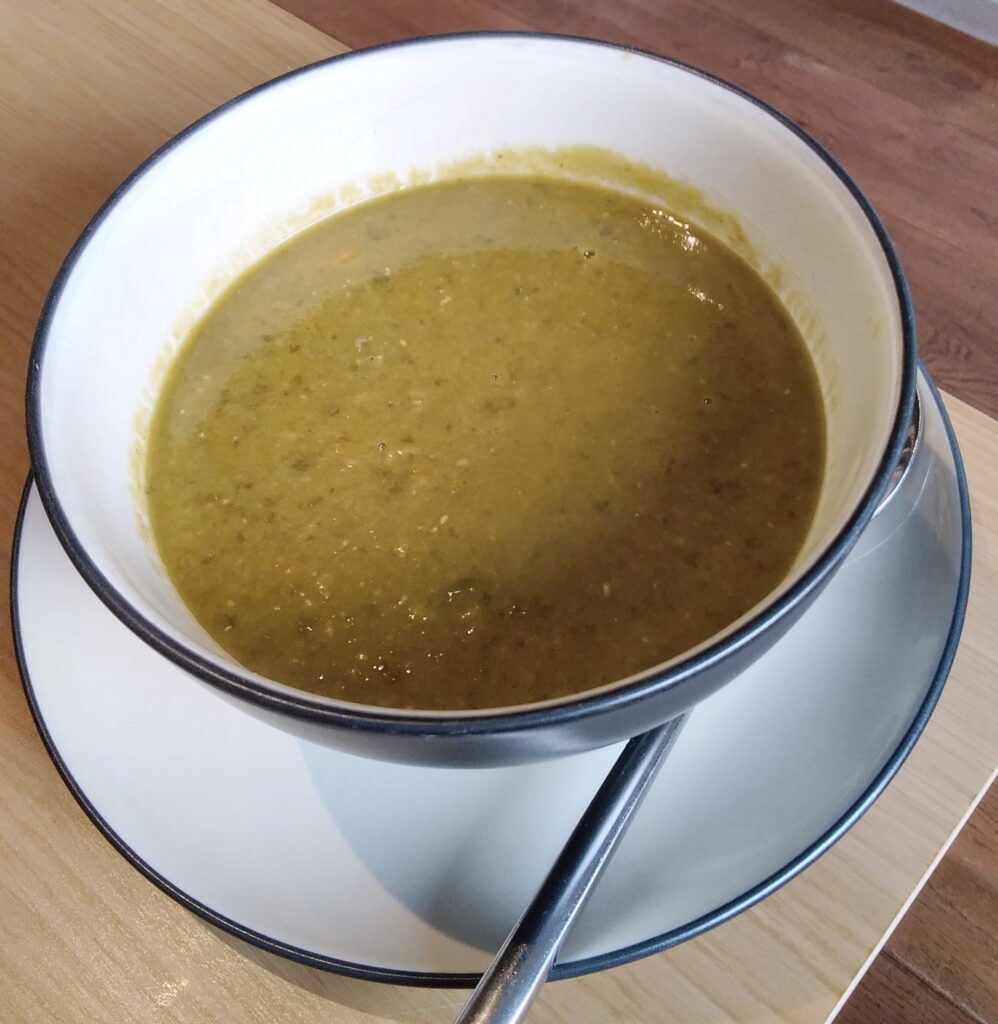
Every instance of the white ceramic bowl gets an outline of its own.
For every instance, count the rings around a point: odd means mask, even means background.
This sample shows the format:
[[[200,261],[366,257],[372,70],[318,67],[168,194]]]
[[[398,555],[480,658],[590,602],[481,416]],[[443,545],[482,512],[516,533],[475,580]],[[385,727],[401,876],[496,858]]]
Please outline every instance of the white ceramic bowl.
[[[838,565],[876,509],[900,450],[914,395],[916,352],[911,308],[901,269],[883,226],[855,184],[816,142],[762,102],[695,69],[614,45],[567,38],[524,35],[468,35],[413,41],[350,54],[292,73],[232,101],[169,142],[115,193],[67,257],[41,317],[29,372],[27,425],[34,469],[45,508],[76,567],[107,604],[148,643],[219,693],[281,727],[344,749],[390,759],[443,764],[509,764],[608,743],[651,727],[691,706],[733,677],[781,635]],[[247,671],[222,652],[190,615],[167,578],[152,545],[136,480],[137,444],[165,367],[189,328],[232,278],[283,239],[339,207],[398,183],[451,172],[460,160],[472,171],[499,148],[601,146],[697,187],[710,208],[726,214],[707,225],[750,258],[777,288],[805,335],[819,372],[829,425],[825,479],[814,524],[792,571],[776,591],[731,627],[683,658],[586,694],[535,705],[482,712],[426,713],[362,707],[302,693]],[[702,202],[677,212],[697,220]]]

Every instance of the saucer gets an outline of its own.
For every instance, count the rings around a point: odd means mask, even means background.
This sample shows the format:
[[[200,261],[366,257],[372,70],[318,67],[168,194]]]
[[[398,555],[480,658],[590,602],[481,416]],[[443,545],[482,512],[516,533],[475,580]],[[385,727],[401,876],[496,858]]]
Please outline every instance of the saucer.
[[[327,750],[272,729],[221,698],[148,648],[109,612],[78,575],[51,530],[33,485],[28,485],[17,527],[12,588],[15,640],[27,697],[49,753],[79,803],[116,849],[165,892],[218,927],[278,954],[318,967],[382,981],[440,985],[471,983],[511,928],[620,749],[620,745],[547,762],[499,769],[436,769],[389,764]],[[963,621],[970,567],[970,508],[959,453],[938,394],[923,371],[919,381],[924,434],[897,492],[877,515],[829,586],[780,642],[735,681],[696,707],[624,841],[568,938],[551,977],[572,976],[626,962],[693,937],[762,899],[826,851],[864,812],[898,769],[923,728],[944,684]]]

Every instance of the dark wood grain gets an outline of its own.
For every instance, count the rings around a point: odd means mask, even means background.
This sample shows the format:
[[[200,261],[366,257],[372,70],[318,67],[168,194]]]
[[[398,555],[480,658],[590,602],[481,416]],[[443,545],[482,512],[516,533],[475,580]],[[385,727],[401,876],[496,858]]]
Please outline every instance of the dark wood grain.
[[[911,971],[951,999],[957,1005],[966,1009],[978,1021],[998,1022],[998,859],[995,852],[998,833],[998,788],[993,786],[894,934],[889,947],[890,954]]]
[[[915,301],[922,355],[938,383],[982,411],[998,415],[998,50],[886,0],[752,0],[366,0],[277,0],[278,4],[354,48],[415,36],[473,30],[547,31],[600,37],[650,49],[697,65],[753,91],[801,123],[847,167],[881,213],[900,251]],[[998,790],[994,786],[839,1016],[840,1024],[998,1024]]]
[[[958,1006],[945,994],[935,989],[922,978],[892,957],[882,955],[876,961],[836,1020],[836,1024],[927,1024],[980,1024],[979,1019]]]

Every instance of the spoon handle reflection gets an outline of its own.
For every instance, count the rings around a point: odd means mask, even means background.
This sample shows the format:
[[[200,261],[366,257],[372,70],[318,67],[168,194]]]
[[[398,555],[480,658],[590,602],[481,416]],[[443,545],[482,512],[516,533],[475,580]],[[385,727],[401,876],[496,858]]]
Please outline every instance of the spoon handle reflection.
[[[612,854],[678,734],[687,716],[682,715],[628,742],[579,821],[537,893],[506,940],[458,1016],[454,1024],[513,1024],[522,1020],[549,973],[562,942]]]

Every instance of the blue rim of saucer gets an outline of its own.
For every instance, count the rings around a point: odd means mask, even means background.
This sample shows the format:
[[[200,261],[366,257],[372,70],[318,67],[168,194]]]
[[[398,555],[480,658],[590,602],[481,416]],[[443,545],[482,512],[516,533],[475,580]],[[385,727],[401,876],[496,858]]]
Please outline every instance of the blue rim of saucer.
[[[64,261],[43,306],[32,347],[26,387],[27,437],[35,481],[43,506],[57,536],[79,573],[106,606],[141,639],[181,668],[223,692],[288,717],[374,734],[444,738],[499,735],[583,722],[665,692],[735,656],[813,596],[848,553],[872,517],[887,488],[901,452],[914,406],[918,361],[913,304],[900,261],[887,230],[869,200],[845,169],[820,143],[788,117],[748,91],[689,64],[634,47],[581,37],[540,33],[472,32],[410,39],[352,51],[295,70],[257,86],[206,114],[164,144],[125,180],[88,224]],[[809,570],[785,593],[736,630],[687,659],[650,669],[617,685],[542,705],[469,712],[404,712],[329,701],[303,693],[279,691],[216,664],[184,646],[145,618],[115,589],[82,547],[62,506],[48,466],[43,436],[40,386],[50,325],[62,291],[77,261],[104,220],[141,176],[189,137],[226,112],[281,83],[338,63],[405,48],[422,48],[450,41],[546,41],[561,45],[583,45],[615,50],[670,66],[722,88],[759,108],[811,149],[841,183],[865,217],[880,246],[895,286],[902,336],[900,396],[889,440],[872,481],[851,517]]]
[[[555,964],[549,977],[553,980],[570,978],[626,964],[685,942],[727,921],[767,897],[827,852],[865,813],[901,767],[925,727],[937,703],[954,658],[965,617],[970,581],[972,545],[969,496],[964,466],[953,428],[936,386],[923,367],[922,375],[942,418],[954,463],[960,510],[961,540],[959,577],[953,613],[945,645],[924,698],[902,739],[863,793],[827,831],[782,868],[736,898],[683,925],[643,941],[596,956]],[[31,683],[18,618],[18,566],[25,512],[33,481],[29,475],[22,497],[15,530],[10,577],[10,607],[15,650],[25,695],[41,739],[68,789],[98,830],[131,865],[171,898],[209,923],[234,936],[264,950],[311,967],[361,979],[403,985],[441,987],[473,987],[479,975],[463,972],[421,972],[374,966],[316,954],[245,927],[185,893],[142,859],[116,832],[92,804],[64,762],[46,726]]]

